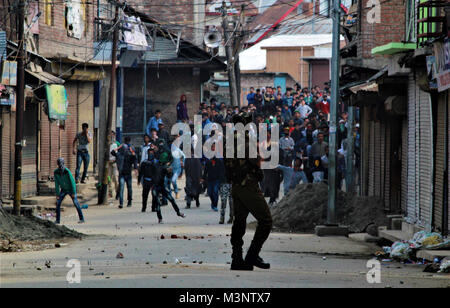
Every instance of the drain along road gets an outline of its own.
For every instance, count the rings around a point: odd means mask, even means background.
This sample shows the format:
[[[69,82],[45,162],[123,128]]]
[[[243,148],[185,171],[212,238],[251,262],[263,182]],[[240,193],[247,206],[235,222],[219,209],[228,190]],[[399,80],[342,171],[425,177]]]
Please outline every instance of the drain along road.
[[[61,223],[89,236],[81,240],[61,241],[61,247],[48,250],[0,254],[0,284],[2,288],[9,287],[192,287],[196,288],[221,287],[380,287],[448,287],[449,277],[423,273],[423,267],[390,262],[381,264],[381,284],[369,284],[366,279],[367,265],[377,247],[342,237],[331,237],[321,238],[307,234],[272,233],[262,250],[262,257],[271,263],[272,268],[268,270],[256,269],[252,272],[229,271],[231,250],[230,241],[231,225],[218,225],[219,213],[211,211],[208,198],[202,197],[200,208],[184,209],[183,195],[177,201],[187,216],[184,220],[176,216],[170,205],[163,207],[164,224],[158,225],[156,213],[141,213],[141,188],[134,185],[134,199],[132,208],[117,209],[117,202],[108,206],[90,206],[85,212],[86,224],[78,225],[74,207],[66,208]],[[66,279],[69,268],[65,266],[70,259],[78,259],[81,265],[81,284],[69,284]],[[249,230],[245,238],[245,248],[249,243],[254,231]],[[116,258],[119,252],[124,258]]]

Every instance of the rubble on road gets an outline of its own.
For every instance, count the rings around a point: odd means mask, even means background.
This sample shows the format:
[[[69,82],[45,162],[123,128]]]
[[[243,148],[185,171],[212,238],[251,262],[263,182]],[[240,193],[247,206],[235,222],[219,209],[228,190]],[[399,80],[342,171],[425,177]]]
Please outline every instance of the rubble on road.
[[[79,233],[64,226],[59,226],[50,221],[41,219],[33,216],[28,217],[11,215],[7,213],[0,208],[0,252],[9,252],[26,250],[23,248],[33,246],[32,243],[35,242],[40,245],[42,241],[48,241],[65,238],[82,238],[83,234]],[[56,247],[53,243],[50,247]]]
[[[306,184],[299,184],[284,197],[275,207],[271,208],[274,228],[281,231],[304,232],[313,232],[315,227],[326,222],[328,199],[328,186],[323,183],[310,183]],[[388,225],[388,219],[384,211],[383,200],[373,197],[364,197],[358,196],[344,192],[338,190],[336,208],[339,222],[349,228],[350,232],[354,233],[365,232],[369,226],[383,226]]]

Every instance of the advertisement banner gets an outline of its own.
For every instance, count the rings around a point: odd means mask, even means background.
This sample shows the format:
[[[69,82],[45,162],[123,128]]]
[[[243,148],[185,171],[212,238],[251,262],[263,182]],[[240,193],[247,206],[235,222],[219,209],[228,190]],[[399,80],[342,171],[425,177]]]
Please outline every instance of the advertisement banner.
[[[60,85],[45,85],[48,104],[49,119],[58,120],[66,120],[67,116],[68,103],[66,90],[64,86]]]

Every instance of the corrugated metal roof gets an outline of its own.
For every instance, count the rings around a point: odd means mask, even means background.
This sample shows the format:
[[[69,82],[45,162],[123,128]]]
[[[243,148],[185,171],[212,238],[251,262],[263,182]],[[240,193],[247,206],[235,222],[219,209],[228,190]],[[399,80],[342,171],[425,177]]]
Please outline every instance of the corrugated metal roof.
[[[142,58],[142,60],[147,62],[167,60],[174,59],[178,58],[178,55],[176,51],[176,47],[172,40],[162,37],[157,37],[155,43],[155,50],[145,52]]]
[[[7,55],[6,52],[7,47],[6,32],[4,31],[0,31],[0,61],[5,60]]]
[[[51,74],[47,72],[34,72],[28,69],[25,69],[26,72],[31,75],[38,79],[47,84],[64,84],[64,79],[62,79]]]

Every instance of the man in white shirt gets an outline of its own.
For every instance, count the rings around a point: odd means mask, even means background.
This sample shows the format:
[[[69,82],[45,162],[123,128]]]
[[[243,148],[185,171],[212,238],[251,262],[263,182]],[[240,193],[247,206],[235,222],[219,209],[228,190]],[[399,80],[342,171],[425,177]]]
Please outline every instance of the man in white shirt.
[[[116,141],[116,135],[115,131],[111,131],[111,141],[109,154],[108,169],[108,175],[110,179],[108,182],[108,194],[111,199],[113,197],[112,190],[112,184],[114,184],[114,190],[116,193],[116,199],[118,196],[118,173],[116,161],[116,157],[111,154],[113,150],[117,149],[118,145]]]

